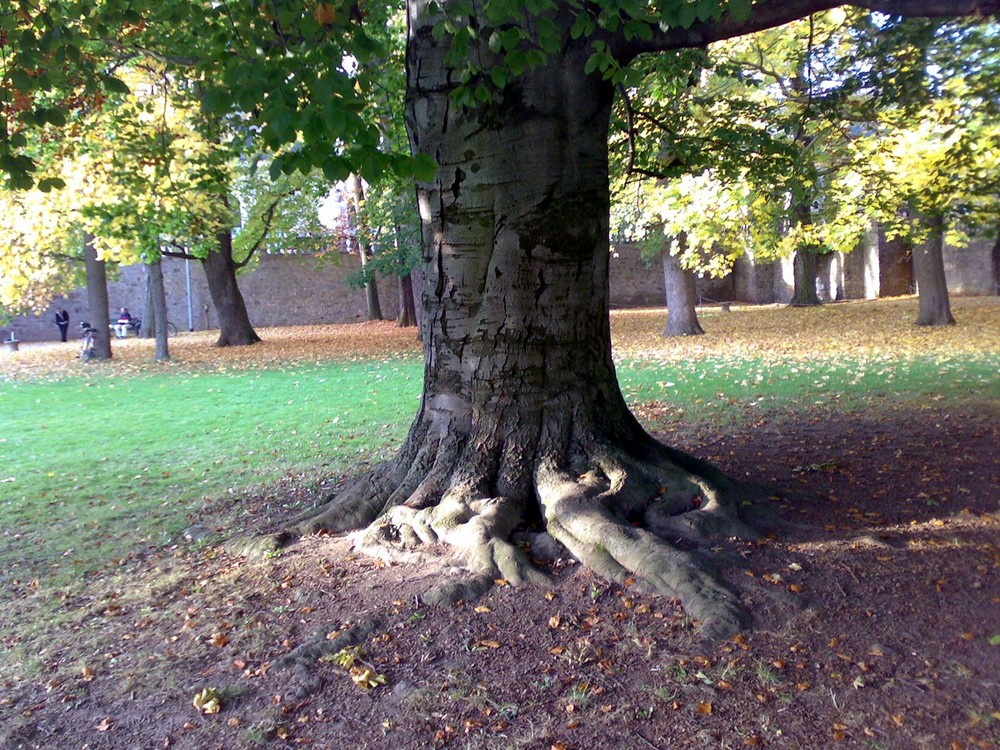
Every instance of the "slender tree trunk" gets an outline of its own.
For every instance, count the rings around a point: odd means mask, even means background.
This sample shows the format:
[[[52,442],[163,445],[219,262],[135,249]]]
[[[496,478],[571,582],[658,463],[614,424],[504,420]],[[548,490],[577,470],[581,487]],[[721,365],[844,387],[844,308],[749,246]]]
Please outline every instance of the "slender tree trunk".
[[[202,261],[210,294],[219,319],[220,334],[215,346],[223,347],[255,344],[261,340],[251,324],[244,300],[238,285],[236,273],[236,265],[233,259],[231,233],[227,231],[218,234],[218,249],[209,253]]]
[[[943,259],[944,231],[943,217],[936,215],[927,218],[930,234],[926,241],[912,249],[913,267],[918,289],[918,317],[915,324],[926,326],[940,326],[956,324],[951,312]]]
[[[997,229],[998,236],[992,249],[991,258],[993,293],[1000,296],[1000,225]]]
[[[365,198],[363,185],[360,177],[352,176],[353,184],[353,205],[354,245],[360,261],[365,280],[365,288],[367,320],[384,320],[380,304],[376,279],[374,274],[368,275],[368,264],[371,251],[371,243],[361,240],[364,233],[362,225],[362,211]]]
[[[367,280],[365,284],[366,306],[368,320],[384,320],[384,316],[381,309],[376,278],[373,274]]]
[[[671,253],[669,248],[661,252],[666,302],[668,310],[668,319],[664,333],[664,337],[679,336],[700,335],[704,333],[697,316],[696,307],[697,300],[696,277],[693,271],[682,267],[679,256],[683,253],[686,240],[683,235],[677,238],[678,255]]]
[[[146,269],[145,276],[146,285],[145,286],[142,322],[139,335],[143,338],[149,339],[155,337],[155,318],[156,314],[154,304],[150,278],[148,269]]]
[[[572,11],[562,3],[553,19],[564,30],[562,53],[523,74],[491,104],[470,112],[451,97],[460,77],[445,62],[451,40],[434,35],[433,3],[411,2],[406,119],[413,153],[430,155],[440,166],[434,182],[417,184],[422,226],[421,336],[425,351],[425,382],[420,408],[398,457],[347,487],[299,530],[367,528],[357,539],[359,547],[385,556],[427,542],[447,542],[461,554],[473,578],[427,593],[429,602],[471,598],[499,576],[513,583],[539,579],[539,573],[509,535],[521,525],[541,525],[582,562],[618,582],[634,576],[647,589],[680,598],[707,636],[725,636],[747,623],[747,613],[733,593],[694,556],[673,546],[678,537],[696,542],[708,528],[728,534],[753,534],[737,517],[746,495],[712,466],[653,441],[631,414],[619,388],[611,353],[608,270],[609,188],[607,138],[614,88],[601,76],[584,73],[593,49],[587,39],[571,39]]]
[[[820,301],[816,290],[817,256],[812,250],[800,249],[795,252],[793,263],[794,285],[793,298],[789,305],[793,306],[812,306],[819,305]]]
[[[145,264],[145,269],[147,284],[151,301],[151,307],[153,314],[152,326],[155,331],[156,340],[154,358],[159,362],[170,358],[168,345],[167,324],[167,307],[161,263],[158,259],[155,263]]]
[[[412,279],[411,274],[407,273],[398,277],[399,310],[398,327],[412,327],[417,325],[417,320],[412,283]]]
[[[90,355],[90,359],[112,359],[110,332],[110,323],[106,268],[105,262],[98,259],[93,235],[84,234],[84,248],[87,286],[89,323],[96,329],[93,348]]]

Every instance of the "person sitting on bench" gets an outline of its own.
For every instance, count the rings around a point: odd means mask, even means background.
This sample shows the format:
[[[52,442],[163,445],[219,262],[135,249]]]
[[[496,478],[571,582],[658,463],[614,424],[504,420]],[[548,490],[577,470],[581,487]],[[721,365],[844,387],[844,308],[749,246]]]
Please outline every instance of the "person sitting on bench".
[[[131,325],[131,316],[129,313],[127,308],[122,307],[116,323],[113,327],[118,338],[126,338]]]

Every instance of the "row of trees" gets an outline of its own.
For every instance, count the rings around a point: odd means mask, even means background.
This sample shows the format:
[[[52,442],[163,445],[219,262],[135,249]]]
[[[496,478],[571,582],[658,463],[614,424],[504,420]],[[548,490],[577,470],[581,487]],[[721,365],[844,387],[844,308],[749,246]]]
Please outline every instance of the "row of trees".
[[[415,176],[422,245],[421,333],[425,351],[424,391],[418,413],[398,456],[350,484],[296,531],[366,529],[357,544],[388,557],[424,544],[444,541],[464,559],[470,576],[438,589],[438,600],[468,599],[501,577],[515,584],[542,576],[510,534],[517,528],[543,528],[585,564],[613,579],[680,598],[707,635],[723,636],[748,623],[749,613],[696,548],[708,532],[751,536],[746,520],[754,494],[706,463],[658,443],[639,426],[620,393],[611,354],[608,271],[612,171],[607,150],[617,97],[623,87],[635,100],[653,55],[693,55],[689,74],[666,78],[668,91],[683,99],[705,78],[698,55],[718,42],[778,27],[835,7],[833,0],[482,0],[408,0],[405,56],[393,56],[396,4],[285,0],[239,3],[201,3],[190,0],[56,0],[41,7],[19,0],[15,11],[0,13],[4,47],[0,165],[19,186],[32,178],[27,131],[64,128],[76,110],[72,92],[83,91],[91,108],[98,89],[113,89],[120,51],[142,49],[186,71],[206,122],[224,123],[267,148],[271,176],[320,172],[332,183],[357,173],[372,184],[384,173]],[[754,117],[732,120],[762,143],[744,148],[745,159],[770,169],[792,205],[760,195],[762,210],[794,209],[794,243],[810,246],[823,204],[813,197],[824,183],[819,128],[794,125],[798,106],[811,115],[825,88],[808,68],[779,100],[790,124],[758,126]],[[877,45],[899,15],[976,16],[991,30],[995,0],[857,0],[855,6],[885,13],[855,31],[863,45]],[[663,137],[652,139],[657,158],[690,170],[738,142],[696,109],[677,110],[695,132],[711,135],[665,149]],[[738,114],[758,96],[777,97],[767,70],[739,74],[733,68],[717,72],[741,85],[732,95],[719,91],[720,108]],[[386,136],[382,96],[387,85],[404,87],[409,156]],[[935,79],[944,60],[901,67],[891,58],[875,58],[869,73],[912,70]],[[817,44],[797,32],[787,42],[794,49]],[[697,234],[687,227],[681,247],[697,247]],[[773,166],[772,142],[788,160]],[[217,132],[209,142],[222,147],[230,143]],[[931,25],[949,35],[965,27]],[[813,72],[822,60],[809,56]]]
[[[617,189],[616,232],[644,243],[647,256],[662,256],[670,313],[666,334],[688,335],[702,332],[694,311],[694,272],[723,275],[744,252],[765,261],[794,255],[794,305],[818,304],[815,281],[817,254],[853,251],[874,221],[889,239],[899,238],[911,247],[920,299],[918,325],[952,324],[941,254],[944,241],[963,246],[971,235],[992,235],[1000,222],[1000,102],[994,82],[1000,74],[996,24],[947,23],[874,16],[859,9],[836,9],[771,30],[702,49],[652,60],[631,72],[620,91],[612,153]]]
[[[98,329],[95,357],[111,357],[105,264],[144,264],[148,283],[145,330],[157,333],[157,358],[167,358],[166,308],[159,260],[166,256],[201,262],[220,325],[219,347],[259,342],[237,283],[237,272],[255,261],[260,251],[326,254],[349,241],[365,262],[378,258],[357,282],[369,287],[370,317],[381,318],[374,286],[376,271],[401,277],[402,325],[416,324],[408,273],[416,258],[412,200],[405,200],[406,184],[398,175],[382,180],[375,200],[365,200],[361,179],[351,175],[352,199],[343,227],[323,226],[317,209],[333,185],[321,169],[279,169],[281,159],[296,152],[294,145],[274,151],[275,141],[246,113],[205,111],[210,90],[189,63],[143,46],[140,29],[126,22],[123,40],[105,50],[114,77],[103,75],[103,88],[67,98],[67,90],[38,89],[33,104],[15,97],[6,107],[8,115],[20,114],[20,128],[13,117],[4,117],[9,144],[22,144],[23,155],[11,163],[26,165],[23,171],[9,169],[6,188],[0,194],[0,244],[9,249],[0,255],[0,307],[9,314],[44,309],[55,295],[76,287],[85,276],[93,325]],[[401,85],[385,88],[385,138],[402,139],[401,119],[389,115],[401,107]],[[22,43],[35,32],[29,16],[22,16]],[[5,65],[5,82],[17,83],[19,69]],[[390,236],[380,230],[386,224],[394,228]],[[8,25],[18,16],[2,16]],[[37,190],[24,190],[34,180]]]

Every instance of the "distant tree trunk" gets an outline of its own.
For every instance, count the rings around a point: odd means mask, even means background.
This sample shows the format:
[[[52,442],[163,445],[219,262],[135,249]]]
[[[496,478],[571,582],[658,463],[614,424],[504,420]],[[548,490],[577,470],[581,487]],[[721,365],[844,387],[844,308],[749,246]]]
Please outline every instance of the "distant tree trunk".
[[[677,241],[679,246],[677,256],[665,249],[662,253],[662,263],[666,301],[668,312],[667,324],[663,334],[665,337],[697,335],[705,334],[697,318],[696,305],[697,300],[696,289],[696,278],[694,272],[681,266],[679,255],[687,242],[682,235]]]
[[[365,197],[362,181],[359,177],[353,175],[353,195],[354,245],[360,259],[362,271],[365,277],[366,311],[368,320],[384,320],[379,300],[377,284],[374,274],[369,275],[367,269],[371,247],[370,243],[361,241],[361,212]]]
[[[231,233],[227,231],[218,234],[218,248],[207,255],[202,261],[210,294],[219,319],[220,334],[215,346],[223,347],[228,346],[250,345],[261,341],[250,322],[245,303],[237,282],[236,271],[237,267],[233,259]]]
[[[800,249],[795,252],[793,263],[794,283],[793,297],[790,303],[791,306],[810,306],[819,305],[820,301],[816,290],[817,256],[812,250]]]
[[[918,312],[917,325],[934,326],[954,325],[955,321],[951,312],[943,259],[944,231],[943,216],[935,215],[927,218],[930,234],[926,241],[913,248],[913,266],[918,288]]]
[[[151,301],[150,308],[153,313],[152,325],[155,330],[156,340],[154,358],[159,362],[170,358],[168,346],[167,325],[167,309],[161,262],[159,260],[154,263],[145,264],[145,269],[148,293]]]
[[[84,247],[88,302],[88,321],[97,332],[94,338],[94,344],[90,355],[90,359],[112,359],[110,332],[109,304],[105,261],[98,259],[93,234],[84,234]]]
[[[149,339],[155,337],[155,310],[149,274],[147,269],[146,274],[146,286],[144,296],[144,302],[139,335],[143,338]]]
[[[411,274],[407,273],[398,277],[399,310],[398,327],[412,327],[417,325],[417,319],[412,284],[412,279]]]
[[[997,239],[993,247],[991,256],[992,264],[992,271],[993,293],[1000,296],[1000,225],[997,229],[998,234]]]
[[[367,280],[365,284],[367,319],[371,321],[380,320],[384,320],[379,298],[376,278],[373,274]],[[362,252],[362,257],[366,259],[367,253],[367,249]],[[362,267],[366,265],[366,261],[362,261]]]

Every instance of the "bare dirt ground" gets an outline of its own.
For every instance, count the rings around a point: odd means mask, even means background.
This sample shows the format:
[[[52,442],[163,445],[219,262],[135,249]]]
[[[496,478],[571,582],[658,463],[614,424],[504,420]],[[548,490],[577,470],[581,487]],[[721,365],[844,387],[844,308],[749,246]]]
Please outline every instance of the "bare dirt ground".
[[[417,597],[445,572],[424,565],[384,565],[354,554],[342,538],[311,537],[270,558],[250,560],[229,552],[223,529],[248,522],[261,529],[281,528],[271,496],[229,498],[211,503],[191,522],[195,539],[114,561],[72,590],[48,591],[44,580],[22,580],[2,598],[2,617],[23,619],[27,627],[2,647],[21,656],[18,670],[0,672],[0,748],[135,750],[292,747],[341,748],[524,748],[534,750],[725,748],[1000,748],[1000,409],[990,401],[947,410],[930,404],[907,411],[874,407],[861,414],[818,409],[803,417],[768,417],[736,434],[696,426],[661,437],[715,462],[735,476],[773,482],[782,524],[757,543],[719,539],[715,548],[732,584],[755,611],[754,629],[728,642],[707,645],[674,601],[641,595],[601,580],[566,558],[550,564],[551,586],[518,590],[501,582],[484,598],[443,610],[422,606]],[[303,507],[329,491],[288,482],[281,495]],[[354,651],[331,653],[354,624],[365,634]],[[309,668],[283,666],[283,657],[312,644]],[[215,713],[204,713],[191,702],[202,693]]]

